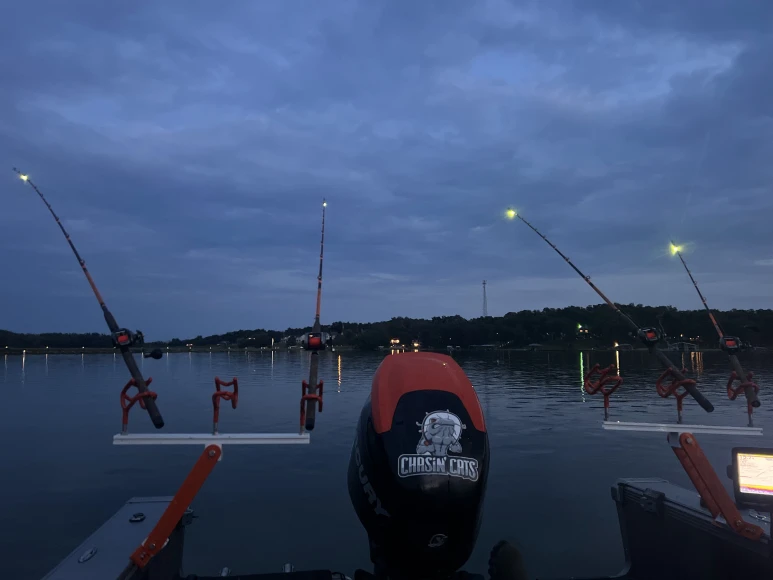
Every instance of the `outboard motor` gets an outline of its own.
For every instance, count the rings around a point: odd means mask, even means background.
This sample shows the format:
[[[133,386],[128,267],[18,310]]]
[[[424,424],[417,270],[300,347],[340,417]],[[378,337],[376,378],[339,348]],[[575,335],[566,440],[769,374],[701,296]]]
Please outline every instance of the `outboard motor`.
[[[377,577],[398,580],[447,578],[464,565],[472,553],[479,530],[489,464],[489,446],[483,413],[473,386],[459,365],[450,356],[427,352],[388,355],[378,368],[373,380],[371,394],[361,413],[348,471],[349,493],[357,514],[369,537],[371,558]]]

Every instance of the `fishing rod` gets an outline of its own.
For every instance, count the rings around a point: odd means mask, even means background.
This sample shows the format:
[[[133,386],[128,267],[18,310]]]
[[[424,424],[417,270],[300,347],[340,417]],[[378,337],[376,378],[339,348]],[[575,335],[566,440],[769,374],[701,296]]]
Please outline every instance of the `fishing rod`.
[[[652,355],[656,356],[661,363],[675,378],[706,412],[712,412],[715,408],[700,392],[692,381],[688,379],[678,370],[664,353],[657,347],[657,343],[660,339],[660,335],[655,328],[641,328],[613,302],[564,254],[544,235],[513,209],[508,209],[507,216],[511,219],[518,218],[545,241],[555,252],[559,254],[576,273],[609,305],[622,321],[630,327],[634,336],[640,339]]]
[[[130,374],[142,398],[141,400],[155,427],[160,430],[164,425],[164,421],[159,411],[153,396],[143,395],[149,392],[147,384],[138,367],[131,350],[131,345],[144,343],[144,338],[141,332],[133,333],[128,329],[119,327],[115,318],[106,305],[91,275],[68,233],[50,204],[39,189],[28,176],[14,167],[13,171],[36,192],[54,218],[75,256],[102,310],[104,318],[111,333],[111,337],[114,344],[119,350]],[[160,359],[163,353],[159,350],[150,353],[151,358]]]
[[[708,305],[706,299],[702,293],[683,256],[680,247],[671,241],[671,253],[678,256],[694,287],[718,335],[720,348],[727,352],[733,373],[729,385],[734,383],[736,378],[742,382],[739,388],[743,390],[749,406],[748,410],[749,416],[749,426],[753,426],[752,419],[752,408],[757,408],[761,405],[756,392],[758,388],[751,380],[753,374],[745,372],[736,355],[740,348],[741,342],[739,338],[725,334]],[[729,386],[728,391],[729,395],[733,392]]]
[[[318,380],[319,351],[325,350],[326,346],[320,322],[323,265],[324,247],[326,200],[323,198],[322,209],[322,218],[320,251],[315,318],[311,331],[307,336],[307,340],[304,345],[305,350],[310,351],[310,363],[309,380],[302,383],[301,417],[301,430],[311,431],[314,429],[316,412],[318,402],[320,413],[322,409],[322,398],[323,382]]]

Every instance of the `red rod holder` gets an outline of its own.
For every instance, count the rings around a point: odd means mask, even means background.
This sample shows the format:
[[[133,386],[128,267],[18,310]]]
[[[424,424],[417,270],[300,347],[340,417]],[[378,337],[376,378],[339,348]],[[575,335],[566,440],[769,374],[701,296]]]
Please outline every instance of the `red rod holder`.
[[[742,381],[735,371],[732,371],[727,384],[727,392],[728,396],[731,401],[735,400],[739,394],[744,393],[747,387],[751,387],[757,394],[759,390],[759,386],[752,380],[754,375],[752,371],[748,373],[745,381]],[[753,427],[753,417],[752,419],[753,408],[752,404],[747,402],[747,410],[749,421],[749,427]],[[733,386],[736,380],[740,381],[739,386]]]
[[[235,377],[229,382],[222,381],[219,377],[214,377],[216,392],[212,395],[213,411],[213,434],[218,434],[218,428],[220,404],[221,399],[223,400],[230,401],[233,409],[237,409],[238,399],[238,379]],[[221,391],[221,387],[233,387],[233,391]]]
[[[146,408],[145,398],[149,398],[155,401],[158,395],[155,392],[148,390],[144,392],[139,392],[133,396],[128,396],[128,390],[132,387],[137,387],[136,381],[132,377],[123,388],[120,395],[120,403],[122,410],[122,434],[128,434],[128,417],[130,409],[138,402],[144,411]],[[148,377],[146,381],[146,385],[150,385],[152,381],[152,377]]]
[[[584,383],[585,389],[588,394],[593,395],[599,392],[603,395],[605,420],[609,418],[609,402],[610,396],[621,386],[623,379],[615,373],[617,367],[613,364],[601,371],[600,364],[595,364],[586,375],[584,378]],[[591,377],[598,374],[598,379],[592,382]]]
[[[680,379],[676,376],[671,368],[667,368],[656,381],[656,388],[657,392],[661,397],[666,398],[672,395],[675,399],[677,404],[678,423],[682,423],[683,400],[688,394],[687,387],[696,385],[696,381],[692,379]],[[664,381],[670,377],[672,382],[668,385],[664,385]],[[686,369],[682,369],[682,374],[687,373]],[[682,392],[677,391],[680,387],[684,388]]]
[[[717,475],[692,433],[685,432],[678,436],[678,441],[673,440],[676,434],[669,434],[668,440],[673,450],[714,519],[716,524],[716,518],[721,515],[732,529],[741,536],[754,540],[760,540],[764,533],[763,529],[758,526],[744,521],[737,507]]]
[[[302,380],[302,395],[300,403],[300,423],[301,431],[303,431],[306,418],[306,408],[305,404],[307,400],[316,401],[318,405],[317,408],[318,412],[322,412],[323,408],[323,387],[324,381],[320,380],[317,386],[317,394],[310,394],[310,388],[307,380]]]

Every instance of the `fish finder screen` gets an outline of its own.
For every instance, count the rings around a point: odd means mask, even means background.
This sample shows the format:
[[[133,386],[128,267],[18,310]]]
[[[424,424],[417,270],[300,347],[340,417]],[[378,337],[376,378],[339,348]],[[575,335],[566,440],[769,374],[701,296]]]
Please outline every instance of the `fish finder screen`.
[[[751,453],[738,453],[737,460],[737,472],[739,492],[744,493],[773,496],[773,454]]]

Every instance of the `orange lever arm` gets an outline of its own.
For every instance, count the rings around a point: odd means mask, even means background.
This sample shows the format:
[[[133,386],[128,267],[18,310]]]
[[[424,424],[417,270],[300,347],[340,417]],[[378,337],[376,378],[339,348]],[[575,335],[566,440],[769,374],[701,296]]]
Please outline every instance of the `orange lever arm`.
[[[151,559],[155,555],[162,549],[205,481],[212,471],[222,454],[222,450],[218,445],[210,444],[205,449],[169,504],[157,523],[145,541],[135,550],[130,559],[138,568],[143,569]]]
[[[723,485],[692,433],[683,433],[679,436],[678,447],[669,434],[669,442],[673,450],[699,494],[706,504],[714,519],[721,515],[735,532],[744,537],[754,540],[759,540],[764,533],[763,529],[744,520],[735,503]]]

